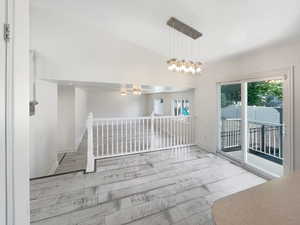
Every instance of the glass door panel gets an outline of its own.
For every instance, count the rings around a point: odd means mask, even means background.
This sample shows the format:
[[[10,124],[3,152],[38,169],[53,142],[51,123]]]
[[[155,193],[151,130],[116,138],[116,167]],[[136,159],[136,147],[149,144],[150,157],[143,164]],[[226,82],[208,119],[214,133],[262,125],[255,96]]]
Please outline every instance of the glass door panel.
[[[281,176],[283,172],[283,107],[282,109],[283,101],[283,80],[270,80],[266,81],[248,82],[247,89],[247,94],[248,102],[247,106],[248,124],[248,138],[247,159],[247,163],[265,171],[266,172],[276,176]]]
[[[219,150],[227,156],[233,159],[241,162],[243,160],[243,156],[241,142],[241,83],[231,84],[221,85],[220,90],[220,145]]]

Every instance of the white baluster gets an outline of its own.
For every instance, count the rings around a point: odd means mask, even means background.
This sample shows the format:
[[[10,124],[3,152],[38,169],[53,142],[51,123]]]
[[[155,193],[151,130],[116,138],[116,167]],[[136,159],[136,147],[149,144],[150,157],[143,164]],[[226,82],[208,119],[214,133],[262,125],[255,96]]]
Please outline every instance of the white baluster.
[[[111,130],[112,128],[111,134],[112,136],[111,141],[112,155],[116,154],[115,153],[114,144],[114,130],[113,119],[111,122]]]
[[[170,147],[170,118],[168,118],[167,121],[167,146]]]
[[[88,141],[87,156],[87,162],[86,171],[87,173],[92,172],[95,170],[95,158],[93,153],[94,149],[93,136],[93,123],[94,123],[93,119],[93,115],[91,112],[88,117],[87,124]]]
[[[138,120],[139,132],[139,136],[138,134],[139,140],[138,151],[141,151],[141,128],[140,119]]]
[[[96,149],[97,147],[97,156],[99,156],[100,155],[99,150],[99,130],[98,132],[99,128],[99,124],[97,121],[96,128],[96,134],[97,136],[96,140],[97,144]]]
[[[124,154],[124,138],[123,134],[124,128],[124,120],[121,120],[121,154]]]
[[[172,143],[172,146],[175,146],[175,139],[174,124],[174,117],[172,117],[171,120],[171,136],[172,134],[171,138],[173,139],[171,139]]]
[[[151,127],[151,138],[150,136],[151,140],[150,138],[151,141],[150,146],[150,150],[153,150],[154,146],[154,124],[155,120],[153,114],[151,117],[151,125],[150,123]]]
[[[180,126],[179,122],[179,118],[177,116],[176,121],[176,146],[178,146],[180,142],[179,137],[180,133],[179,132],[179,124]]]
[[[126,142],[125,140],[126,148],[126,153],[128,153],[128,126],[127,122],[129,121],[125,120],[125,123],[126,127],[125,125],[126,131],[125,130],[126,138]]]
[[[106,141],[107,145],[106,148],[107,146],[107,150],[106,154],[109,155],[110,155],[109,152],[109,123],[107,119],[106,124]]]
[[[119,120],[116,120],[116,125],[117,139],[116,143],[117,147],[117,154],[121,154],[119,152]]]
[[[159,148],[161,148],[162,144],[162,132],[161,121],[161,117],[159,117],[159,125],[158,123],[159,131]]]
[[[146,136],[147,139],[146,140],[146,146],[147,144],[146,149],[149,150],[150,149],[149,144],[149,119],[146,119],[146,133],[147,131]]]
[[[281,127],[277,127],[279,128],[278,133],[278,137],[277,135],[278,139],[278,143],[279,155],[280,160],[282,158],[281,155],[282,154],[281,151],[282,151],[281,146],[281,132],[280,131]]]
[[[130,145],[129,152],[131,153],[133,149],[133,130],[132,125],[133,127],[132,122],[132,120],[131,119],[129,120],[130,124]]]
[[[142,150],[145,150],[145,119],[142,120],[143,136],[143,140],[142,145],[143,145]]]
[[[101,124],[101,142],[102,146],[101,151],[101,155],[104,155],[104,121],[102,121]]]

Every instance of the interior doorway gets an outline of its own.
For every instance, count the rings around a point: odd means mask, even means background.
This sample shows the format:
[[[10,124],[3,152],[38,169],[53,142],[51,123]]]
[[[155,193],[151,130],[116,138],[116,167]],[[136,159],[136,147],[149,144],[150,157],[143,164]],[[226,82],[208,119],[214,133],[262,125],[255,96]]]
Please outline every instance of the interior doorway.
[[[164,99],[162,98],[158,98],[160,99],[154,99],[153,102],[153,111],[154,115],[164,115]]]
[[[241,164],[273,177],[279,177],[291,170],[292,166],[292,159],[293,155],[291,146],[292,132],[286,132],[292,130],[291,115],[292,108],[291,107],[292,97],[290,87],[291,78],[287,75],[275,77],[268,77],[261,79],[252,79],[228,83],[221,83],[218,85],[219,111],[218,115],[219,125],[218,152],[235,161]]]

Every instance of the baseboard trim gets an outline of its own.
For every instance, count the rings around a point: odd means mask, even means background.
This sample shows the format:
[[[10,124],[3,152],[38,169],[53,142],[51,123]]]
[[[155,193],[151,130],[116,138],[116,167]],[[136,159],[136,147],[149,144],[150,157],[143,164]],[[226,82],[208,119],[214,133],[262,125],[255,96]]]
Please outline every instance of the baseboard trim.
[[[80,173],[84,174],[85,172],[85,170],[81,169],[79,170],[71,171],[63,173],[55,174],[48,175],[39,177],[36,177],[30,178],[30,181],[34,181],[35,180],[48,178],[53,177],[65,175],[70,174],[82,172]]]
[[[201,149],[205,150],[207,152],[212,153],[216,153],[216,151],[211,151],[209,147],[201,144],[197,144],[195,145]]]

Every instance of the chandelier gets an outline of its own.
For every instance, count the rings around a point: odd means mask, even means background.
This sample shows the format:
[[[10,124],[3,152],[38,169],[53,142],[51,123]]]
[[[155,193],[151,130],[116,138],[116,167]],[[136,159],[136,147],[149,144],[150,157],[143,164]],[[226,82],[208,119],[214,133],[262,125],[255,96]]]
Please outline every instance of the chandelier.
[[[132,94],[135,95],[141,95],[142,93],[142,89],[140,85],[134,84],[132,88]]]
[[[120,93],[121,96],[127,96],[128,94],[127,89],[125,88],[121,88]]]
[[[198,62],[196,63],[192,61],[179,60],[174,58],[167,61],[168,67],[168,68],[170,71],[179,72],[190,73],[194,74],[199,73],[203,70],[201,68],[202,64],[203,63]]]
[[[141,95],[142,93],[142,89],[141,85],[135,84],[133,84],[131,88],[128,88],[127,85],[123,84],[120,89],[120,95],[122,96],[126,96],[131,94],[134,95]]]
[[[171,17],[167,22],[167,24],[170,28],[170,55],[172,55],[172,47],[174,48],[173,52],[175,53],[175,50],[177,46],[175,39],[175,34],[173,31],[174,35],[171,34],[171,28],[182,33],[188,37],[190,42],[189,41],[190,47],[190,58],[189,60],[178,59],[173,57],[167,61],[168,70],[175,72],[188,73],[193,74],[197,74],[201,72],[202,70],[202,63],[191,59],[192,58],[194,58],[193,54],[194,50],[194,46],[193,45],[195,40],[202,36],[202,33],[187,25],[177,19],[173,17]],[[188,51],[188,48],[185,49]],[[184,40],[187,41],[187,39]],[[174,36],[173,38],[171,37]]]

